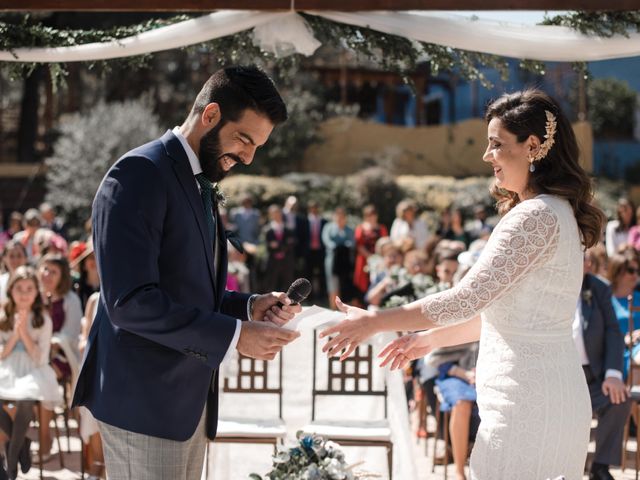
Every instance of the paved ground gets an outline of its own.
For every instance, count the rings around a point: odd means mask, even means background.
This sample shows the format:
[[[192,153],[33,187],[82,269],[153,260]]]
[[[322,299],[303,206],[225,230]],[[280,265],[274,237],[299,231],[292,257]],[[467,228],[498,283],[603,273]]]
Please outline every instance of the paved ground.
[[[48,480],[76,480],[81,478],[80,471],[80,444],[75,427],[75,423],[72,423],[72,434],[70,443],[71,453],[67,453],[67,439],[63,430],[61,439],[65,468],[61,468],[59,458],[57,454],[58,450],[57,444],[54,443],[53,456],[45,465],[43,479]],[[432,439],[427,440],[426,444],[428,448],[429,455],[425,455],[425,440],[415,440],[414,445],[415,456],[418,460],[420,474],[417,480],[444,479],[444,467],[436,465],[435,472],[431,474],[431,458],[433,443]],[[635,479],[635,472],[633,468],[633,457],[636,446],[635,438],[629,442],[628,467],[624,473],[619,469],[611,469],[612,473],[616,480],[630,480]],[[34,480],[39,479],[39,470],[36,463],[27,475],[21,475],[17,478]],[[455,480],[453,466],[449,465],[448,479]],[[37,452],[37,443],[33,442],[32,447],[33,452]],[[37,433],[33,430],[29,435],[33,438],[37,438]],[[593,441],[590,446],[590,451],[593,452],[594,446]],[[240,445],[233,448],[248,448]],[[211,478],[207,480],[227,480]],[[412,480],[410,479],[396,479],[400,480]]]
[[[430,438],[425,442],[424,438],[420,440],[416,439],[414,443],[414,448],[416,457],[419,463],[418,469],[420,473],[419,479],[416,480],[444,479],[444,466],[436,466],[433,474],[432,469],[433,438]],[[617,480],[635,480],[635,471],[633,467],[636,444],[635,437],[629,440],[628,446],[627,467],[623,473],[618,467],[610,470],[613,476]],[[448,479],[455,480],[455,470],[452,463],[448,468]],[[589,446],[589,453],[588,462],[590,463],[593,452],[596,444],[592,441]],[[435,422],[431,417],[429,420],[429,431],[435,431]],[[443,441],[438,441],[438,447],[442,447]],[[428,446],[428,457],[425,452],[425,446]],[[583,479],[588,480],[588,475],[585,475]],[[412,421],[415,423],[416,419],[412,417]]]

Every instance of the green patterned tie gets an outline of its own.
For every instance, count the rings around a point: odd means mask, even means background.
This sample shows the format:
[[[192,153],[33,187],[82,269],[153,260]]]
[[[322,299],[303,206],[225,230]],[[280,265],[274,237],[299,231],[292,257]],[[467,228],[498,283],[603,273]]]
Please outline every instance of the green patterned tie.
[[[195,175],[195,177],[201,188],[200,193],[203,204],[207,225],[212,240],[215,244],[215,226],[213,212],[213,200],[212,196],[213,192],[213,185],[206,177],[203,173]]]

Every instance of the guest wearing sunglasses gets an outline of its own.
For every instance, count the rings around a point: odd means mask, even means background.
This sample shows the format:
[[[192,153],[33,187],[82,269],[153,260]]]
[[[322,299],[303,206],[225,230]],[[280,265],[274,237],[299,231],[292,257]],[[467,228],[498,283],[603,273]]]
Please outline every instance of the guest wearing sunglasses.
[[[636,253],[632,249],[628,249],[616,254],[610,257],[608,264],[608,279],[611,283],[611,287],[613,295],[612,302],[621,331],[625,337],[625,344],[629,345],[629,334],[634,345],[632,352],[625,351],[625,377],[630,355],[636,363],[640,361],[640,312],[635,312],[633,320],[634,331],[629,332],[629,311],[628,296],[633,294],[633,301],[634,305],[640,305],[640,300],[639,293],[633,290],[638,282],[640,262]]]

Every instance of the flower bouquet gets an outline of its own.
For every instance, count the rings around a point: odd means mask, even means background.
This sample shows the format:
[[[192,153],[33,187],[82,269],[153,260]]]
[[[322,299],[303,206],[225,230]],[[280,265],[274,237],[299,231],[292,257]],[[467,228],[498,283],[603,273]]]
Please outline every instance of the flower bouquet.
[[[329,441],[318,435],[306,435],[300,431],[296,434],[298,442],[296,446],[283,450],[278,451],[273,457],[273,469],[264,476],[264,480],[350,480],[376,477],[377,475],[353,472],[354,465],[348,466],[339,444]],[[253,473],[248,477],[252,480],[263,480],[261,475]]]

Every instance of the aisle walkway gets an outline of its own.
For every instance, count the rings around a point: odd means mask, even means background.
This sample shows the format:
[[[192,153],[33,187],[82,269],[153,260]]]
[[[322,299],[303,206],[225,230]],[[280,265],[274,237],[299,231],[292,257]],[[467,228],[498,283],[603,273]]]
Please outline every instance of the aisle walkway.
[[[77,436],[76,424],[72,421],[71,453],[64,453],[65,469],[60,468],[57,452],[57,445],[54,444],[54,456],[45,464],[44,480],[80,480],[80,442]],[[440,480],[444,478],[442,466],[436,466],[435,473],[431,473],[431,466],[432,438],[427,441],[429,456],[425,456],[425,440],[419,441],[413,437],[412,448],[414,457],[416,461],[418,474],[416,479],[396,479],[400,480]],[[248,462],[255,465],[255,471],[262,474],[270,468],[270,447],[258,446],[235,445],[230,447],[232,456],[244,459],[243,463]],[[633,469],[633,453],[636,447],[635,439],[632,439],[629,444],[628,467],[624,473],[619,469],[612,469],[611,472],[616,480],[635,480],[635,473]],[[363,449],[355,448],[345,448],[348,460],[355,461],[362,456]],[[18,478],[26,480],[39,480],[39,470],[35,462],[33,467],[27,475],[20,474]],[[247,480],[247,475],[242,475],[226,477],[210,475],[209,480]],[[450,464],[448,479],[455,480],[453,466]],[[382,461],[381,470],[376,470],[383,474],[380,478],[384,479],[388,478]],[[62,437],[63,452],[67,449],[66,435]],[[37,432],[33,429],[30,433],[31,438],[37,438]],[[32,452],[36,452],[37,444],[35,441],[32,445]],[[593,441],[590,445],[590,451],[593,452],[594,446]],[[210,470],[215,470],[213,463]],[[416,419],[412,417],[412,424]],[[215,461],[212,456],[211,462]],[[588,476],[583,477],[587,480]]]

